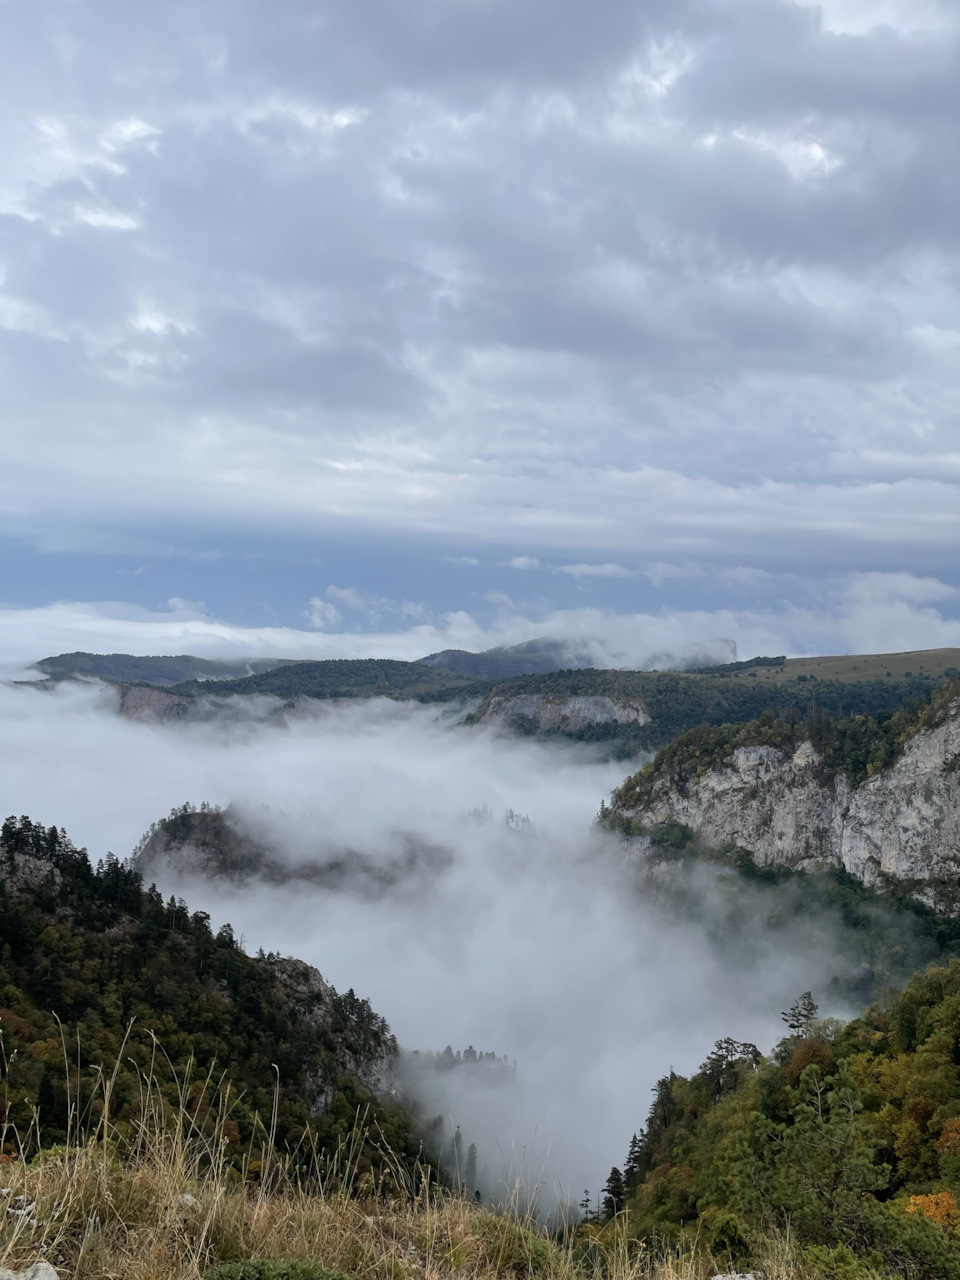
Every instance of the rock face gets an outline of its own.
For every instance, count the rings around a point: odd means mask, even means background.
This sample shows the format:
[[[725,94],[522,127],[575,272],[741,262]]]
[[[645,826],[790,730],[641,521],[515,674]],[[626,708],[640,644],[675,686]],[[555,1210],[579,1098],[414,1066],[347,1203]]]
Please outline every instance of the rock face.
[[[834,860],[868,883],[876,880],[880,872],[896,877],[925,880],[958,875],[960,864],[960,700],[952,702],[942,724],[918,732],[906,745],[901,756],[883,771],[852,789],[845,775],[826,782],[817,768],[819,757],[808,741],[789,754],[773,747],[742,747],[682,792],[665,781],[656,782],[649,805],[628,814],[648,827],[673,821],[694,829],[708,845],[732,844],[747,849],[758,863],[798,867]]]
[[[579,731],[593,725],[616,723],[645,725],[650,721],[649,715],[640,702],[603,696],[580,695],[562,699],[553,699],[541,694],[492,697],[479,719],[479,723],[512,725],[537,731],[559,730],[570,733]]]
[[[195,712],[196,703],[193,698],[172,694],[159,689],[143,685],[121,685],[119,695],[119,710],[121,715],[131,719],[143,722],[161,722],[188,718]]]
[[[352,991],[346,996],[340,996],[313,966],[293,957],[271,957],[267,960],[276,975],[281,999],[286,1005],[292,1021],[299,1021],[318,1029],[334,1029],[338,1035],[338,1067],[352,1075],[369,1091],[379,1097],[395,1096],[397,1091],[397,1069],[399,1049],[385,1022],[370,1011],[368,1006],[354,997]],[[336,1090],[336,1082],[318,1068],[308,1072],[308,1090],[311,1114],[320,1115],[331,1104]]]

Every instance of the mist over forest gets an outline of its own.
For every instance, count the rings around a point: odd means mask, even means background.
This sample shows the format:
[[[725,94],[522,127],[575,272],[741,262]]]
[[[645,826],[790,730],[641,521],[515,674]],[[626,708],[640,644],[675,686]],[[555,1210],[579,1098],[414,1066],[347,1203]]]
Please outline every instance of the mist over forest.
[[[545,1198],[577,1201],[584,1185],[599,1190],[629,1131],[639,1127],[653,1083],[666,1068],[693,1072],[720,1038],[732,1036],[768,1049],[782,1031],[781,1013],[802,990],[814,989],[826,1014],[853,1013],[857,960],[845,950],[838,923],[824,907],[820,922],[768,920],[761,902],[753,912],[748,885],[735,889],[749,928],[727,932],[723,887],[709,868],[700,868],[680,898],[665,897],[642,877],[616,835],[596,828],[596,812],[628,770],[629,762],[600,762],[580,746],[460,726],[449,708],[383,700],[318,704],[288,723],[140,724],[117,717],[109,689],[65,683],[48,692],[8,685],[0,693],[8,733],[3,760],[4,804],[66,829],[96,859],[110,851],[125,859],[153,822],[182,807],[226,807],[230,821],[295,875],[287,884],[252,875],[238,883],[162,862],[145,868],[161,890],[211,914],[214,927],[230,922],[244,950],[294,955],[313,964],[339,989],[352,988],[370,1000],[406,1049],[425,1056],[474,1048],[516,1065],[507,1080],[479,1070],[422,1070],[414,1091],[421,1109],[477,1145],[489,1188],[520,1180]],[[345,867],[334,883],[312,883],[295,872],[334,859]]]
[[[960,1280],[960,218],[960,4],[955,0],[412,0],[172,0],[164,5],[42,0],[3,6],[0,214],[0,366],[5,444],[0,483],[0,1280]]]

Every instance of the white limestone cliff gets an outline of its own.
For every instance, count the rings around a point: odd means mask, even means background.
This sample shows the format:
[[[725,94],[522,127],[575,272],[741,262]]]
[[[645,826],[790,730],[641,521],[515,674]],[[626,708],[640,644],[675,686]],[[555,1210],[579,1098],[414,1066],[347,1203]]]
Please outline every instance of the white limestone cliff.
[[[731,844],[748,850],[759,865],[780,864],[798,868],[826,861],[837,862],[869,884],[882,873],[901,878],[926,880],[960,873],[960,699],[951,703],[942,722],[911,737],[899,758],[880,773],[853,788],[843,774],[826,781],[818,767],[819,757],[809,741],[790,752],[767,746],[737,748],[721,765],[710,768],[702,777],[681,790],[662,778],[654,784],[650,801],[641,808],[619,810],[647,827],[673,821],[694,829],[706,844],[718,847]]]
[[[591,695],[581,695],[558,699],[539,694],[526,694],[511,696],[493,696],[479,717],[479,723],[513,725],[521,724],[541,732],[555,729],[573,733],[593,725],[610,723],[635,724],[643,725],[649,723],[650,717],[643,705],[633,700]]]

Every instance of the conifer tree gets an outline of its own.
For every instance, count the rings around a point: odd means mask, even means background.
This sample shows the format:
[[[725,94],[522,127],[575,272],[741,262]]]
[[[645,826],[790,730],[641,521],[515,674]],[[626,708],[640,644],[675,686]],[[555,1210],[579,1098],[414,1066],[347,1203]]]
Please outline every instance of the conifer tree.
[[[625,1190],[623,1174],[620,1169],[614,1166],[611,1170],[603,1190],[602,1210],[604,1219],[609,1220],[616,1216],[624,1207],[625,1199]]]

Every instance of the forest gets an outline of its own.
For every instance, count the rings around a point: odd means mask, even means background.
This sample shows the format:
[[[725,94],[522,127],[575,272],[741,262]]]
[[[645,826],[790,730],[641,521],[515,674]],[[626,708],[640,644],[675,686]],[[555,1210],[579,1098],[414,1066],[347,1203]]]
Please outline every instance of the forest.
[[[139,1113],[141,1080],[149,1075],[172,1107],[180,1104],[182,1088],[204,1110],[197,1123],[218,1124],[217,1100],[228,1089],[231,1095],[222,1135],[230,1159],[254,1164],[272,1114],[277,1144],[293,1149],[304,1141],[332,1151],[347,1138],[361,1141],[360,1175],[389,1177],[384,1150],[412,1168],[420,1154],[420,1141],[410,1116],[398,1105],[374,1095],[360,1078],[390,1067],[398,1048],[386,1023],[353,990],[338,994],[307,966],[272,955],[247,956],[228,924],[213,933],[206,912],[192,912],[182,899],[163,896],[112,855],[93,865],[62,831],[22,818],[7,818],[0,831],[0,1028],[3,1039],[0,1123],[9,1154],[21,1140],[46,1146],[64,1142],[72,1122],[95,1126],[102,1107],[104,1073],[116,1072],[110,1119],[121,1126]],[[203,1084],[210,1069],[214,1088]]]
[[[624,1230],[631,1239],[678,1245],[696,1240],[745,1271],[771,1231],[790,1229],[799,1245],[801,1259],[822,1275],[853,1280],[880,1272],[926,1280],[958,1280],[960,1267],[960,959],[914,976],[896,999],[874,1005],[851,1023],[822,1018],[810,992],[804,992],[782,1016],[788,1033],[766,1057],[753,1045],[721,1039],[694,1075],[683,1078],[672,1071],[657,1081],[643,1125],[628,1142],[623,1165],[612,1169],[600,1205],[585,1198],[596,1236]]]
[[[737,675],[665,672],[641,672],[585,669],[518,678],[498,683],[481,705],[468,717],[468,722],[481,722],[491,698],[536,694],[559,700],[580,695],[596,695],[640,701],[650,715],[649,724],[602,723],[574,732],[555,730],[553,736],[588,742],[606,742],[614,746],[616,759],[658,749],[692,730],[707,726],[740,728],[762,716],[799,721],[815,713],[841,719],[864,715],[873,716],[909,709],[923,702],[939,684],[932,679],[841,681],[807,678],[784,684],[754,681]],[[525,729],[520,717],[510,723],[519,732]]]
[[[628,779],[615,791],[611,807],[615,814],[646,807],[660,784],[682,791],[728,758],[737,747],[768,746],[792,752],[803,741],[811,741],[819,756],[818,769],[821,779],[830,780],[842,772],[854,787],[892,763],[915,734],[940,722],[951,702],[960,696],[960,680],[953,679],[913,691],[904,705],[871,709],[865,704],[854,714],[832,718],[829,698],[822,695],[830,686],[821,686],[803,714],[797,705],[779,711],[770,705],[756,718],[744,723],[730,721],[717,724],[704,723],[683,733],[659,749],[653,761]],[[850,687],[873,690],[873,683]]]

